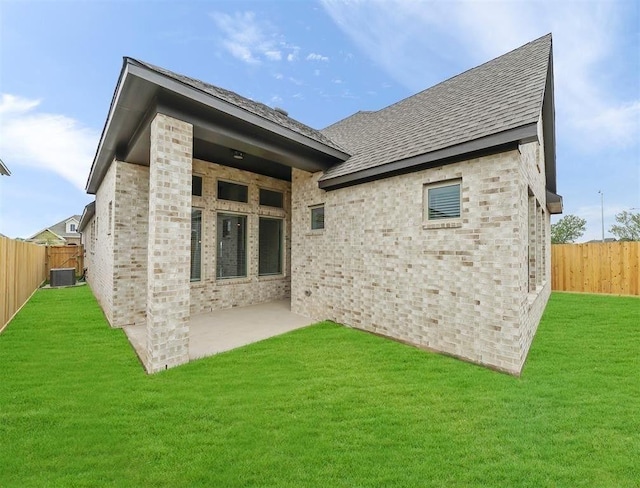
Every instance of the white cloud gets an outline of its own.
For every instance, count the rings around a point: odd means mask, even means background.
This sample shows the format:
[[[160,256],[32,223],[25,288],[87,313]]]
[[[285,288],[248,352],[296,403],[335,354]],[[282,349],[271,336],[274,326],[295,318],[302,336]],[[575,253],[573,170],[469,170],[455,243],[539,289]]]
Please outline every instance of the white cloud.
[[[288,80],[292,83],[298,86],[299,86],[303,85],[303,81],[293,77],[289,77]]]
[[[303,100],[305,99],[304,95],[301,93],[295,93],[293,96],[294,99]]]
[[[554,35],[554,64],[556,106],[559,125],[567,129],[565,134],[576,144],[588,139],[592,145],[632,145],[638,143],[640,108],[639,92],[622,94],[612,86],[603,65],[618,56],[623,49],[619,25],[625,21],[624,3],[608,2],[477,2],[471,1],[441,2],[415,2],[399,0],[380,2],[321,0],[325,10],[349,37],[392,77],[412,91],[418,91],[550,32]]]
[[[287,56],[287,61],[292,62],[296,60],[297,58],[297,53],[295,52],[293,53],[289,53]]]
[[[275,51],[271,50],[273,51],[265,51],[265,56],[270,60],[278,61],[282,59],[282,55],[280,51]]]
[[[306,58],[306,60],[311,61],[316,61],[327,62],[329,61],[329,57],[316,53],[310,53]]]
[[[283,79],[283,74],[281,73],[277,73],[273,75],[275,79],[279,80]]]
[[[283,99],[278,95],[273,95],[270,99],[271,104],[274,105],[280,103],[282,103]]]
[[[69,181],[79,188],[83,190],[95,152],[99,136],[96,131],[83,126],[76,120],[61,114],[52,114],[38,111],[41,101],[3,93],[0,102],[0,153],[6,161],[11,161],[13,165],[22,165],[55,172]]]
[[[331,81],[335,84],[341,84],[344,82],[340,79],[334,79]]]
[[[237,12],[232,15],[219,12],[209,14],[222,34],[221,45],[234,57],[248,64],[259,64],[265,61],[280,61],[283,57],[283,50],[290,51],[287,55],[287,59],[296,53],[299,48],[283,42],[280,35],[274,27],[266,21],[257,18],[254,12]]]

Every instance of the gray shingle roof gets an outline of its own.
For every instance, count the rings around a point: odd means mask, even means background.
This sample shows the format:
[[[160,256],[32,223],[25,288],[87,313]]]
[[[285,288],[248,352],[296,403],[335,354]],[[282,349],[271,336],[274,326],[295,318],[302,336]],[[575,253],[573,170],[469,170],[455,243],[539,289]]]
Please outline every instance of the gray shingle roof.
[[[380,166],[385,164],[453,146],[536,122],[541,113],[552,40],[548,34],[517,49],[388,107],[375,112],[359,112],[324,129],[323,134],[342,146],[353,157],[327,170],[320,180],[325,180]]]
[[[315,141],[338,150],[344,152],[345,150],[321,132],[302,123],[262,103],[251,100],[236,93],[171,71],[133,58],[128,58],[151,70],[173,79],[245,110],[253,114],[280,125]]]
[[[47,230],[52,232],[61,237],[73,237],[77,238],[80,237],[79,232],[71,233],[66,233],[66,222],[71,219],[75,219],[79,223],[81,216],[79,215],[72,215],[63,220],[52,225],[39,231],[29,238],[30,239],[34,238],[41,233]]]

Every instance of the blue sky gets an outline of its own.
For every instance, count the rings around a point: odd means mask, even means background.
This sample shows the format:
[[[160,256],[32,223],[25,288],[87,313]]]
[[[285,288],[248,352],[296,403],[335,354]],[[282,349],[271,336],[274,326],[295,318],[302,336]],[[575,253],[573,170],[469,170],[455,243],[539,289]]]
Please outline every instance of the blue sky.
[[[85,194],[84,187],[124,56],[131,56],[222,87],[261,102],[286,109],[291,116],[319,130],[359,110],[377,110],[552,31],[553,35],[557,134],[558,192],[564,196],[565,214],[576,214],[588,220],[584,240],[601,237],[599,189],[604,193],[605,229],[610,227],[617,212],[640,207],[640,10],[638,1],[543,2],[347,1],[183,2],[157,1],[36,2],[0,0],[0,157],[13,173],[10,177],[0,177],[0,232],[11,237],[25,237],[78,212],[94,198]]]

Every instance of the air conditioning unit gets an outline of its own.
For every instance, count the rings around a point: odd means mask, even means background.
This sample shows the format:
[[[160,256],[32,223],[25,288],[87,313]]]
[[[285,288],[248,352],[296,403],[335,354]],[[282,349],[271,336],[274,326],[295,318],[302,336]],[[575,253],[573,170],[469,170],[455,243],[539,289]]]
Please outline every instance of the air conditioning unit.
[[[75,268],[58,268],[50,270],[50,286],[53,287],[68,286],[75,285],[76,280],[75,273]]]

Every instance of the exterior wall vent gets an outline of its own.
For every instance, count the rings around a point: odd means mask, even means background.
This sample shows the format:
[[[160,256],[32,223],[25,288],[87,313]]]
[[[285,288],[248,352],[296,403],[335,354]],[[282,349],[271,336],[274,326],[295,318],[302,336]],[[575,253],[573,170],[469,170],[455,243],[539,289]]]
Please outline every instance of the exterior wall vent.
[[[50,270],[50,287],[70,286],[75,285],[75,268],[56,268]]]
[[[279,107],[274,107],[274,110],[279,113],[287,117],[288,117],[288,112],[285,110]]]

